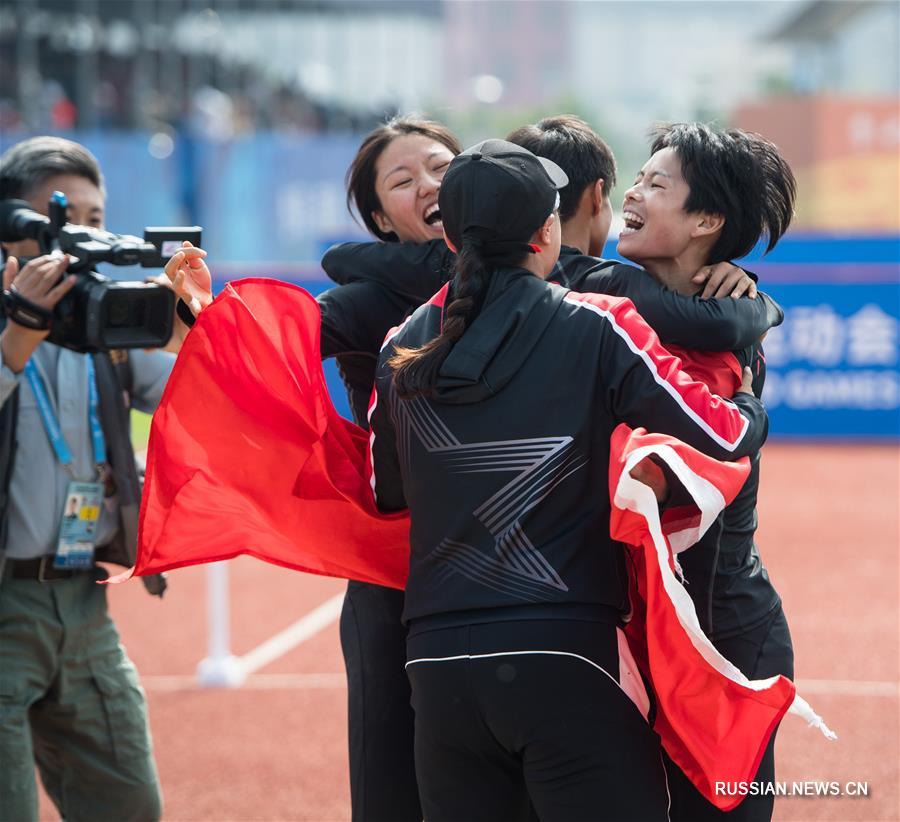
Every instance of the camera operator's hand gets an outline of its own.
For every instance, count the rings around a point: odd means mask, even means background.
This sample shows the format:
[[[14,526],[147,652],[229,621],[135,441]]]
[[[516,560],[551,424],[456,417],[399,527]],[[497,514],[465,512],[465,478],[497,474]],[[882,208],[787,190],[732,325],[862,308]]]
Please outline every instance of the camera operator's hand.
[[[183,247],[172,256],[166,265],[165,272],[171,282],[177,296],[189,306],[195,317],[213,301],[211,275],[203,259],[207,255],[203,249],[196,247],[184,240]]]
[[[14,257],[8,258],[3,273],[3,288],[17,293],[32,303],[47,310],[52,310],[62,298],[74,285],[77,279],[75,275],[63,276],[69,262],[68,256],[46,255],[30,260],[20,271],[18,260]],[[25,327],[9,320],[0,336],[4,364],[15,373],[21,372],[35,349],[49,335],[49,330],[36,330]]]

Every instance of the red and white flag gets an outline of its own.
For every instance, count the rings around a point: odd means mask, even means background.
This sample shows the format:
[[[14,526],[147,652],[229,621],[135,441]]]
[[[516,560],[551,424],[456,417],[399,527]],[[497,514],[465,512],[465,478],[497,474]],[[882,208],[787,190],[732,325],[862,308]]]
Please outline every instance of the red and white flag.
[[[746,459],[735,463],[718,462],[675,439],[620,425],[612,436],[610,469],[611,537],[624,543],[632,558],[631,600],[632,612],[625,631],[634,660],[651,685],[657,708],[654,726],[667,753],[705,797],[724,812],[735,807],[743,797],[716,795],[715,782],[752,782],[769,739],[786,712],[795,713],[817,727],[829,738],[837,738],[798,694],[792,681],[783,676],[751,681],[717,651],[701,629],[694,605],[678,575],[676,554],[696,543],[741,488],[749,469]],[[654,491],[629,474],[638,463],[651,456],[666,463],[687,491],[695,505],[668,511],[661,519]]]

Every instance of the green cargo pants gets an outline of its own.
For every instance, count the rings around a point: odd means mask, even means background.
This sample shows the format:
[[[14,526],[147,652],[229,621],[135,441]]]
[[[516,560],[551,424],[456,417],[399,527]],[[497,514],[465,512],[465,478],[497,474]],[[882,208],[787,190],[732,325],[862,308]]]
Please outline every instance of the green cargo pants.
[[[154,822],[161,817],[161,799],[147,721],[146,701],[133,665],[127,657],[107,611],[105,586],[95,584],[100,572],[79,574],[69,579],[47,582],[11,578],[7,572],[0,585],[0,815],[2,822],[30,822],[37,819],[38,804],[34,765],[38,766],[43,785],[66,822],[128,822]]]

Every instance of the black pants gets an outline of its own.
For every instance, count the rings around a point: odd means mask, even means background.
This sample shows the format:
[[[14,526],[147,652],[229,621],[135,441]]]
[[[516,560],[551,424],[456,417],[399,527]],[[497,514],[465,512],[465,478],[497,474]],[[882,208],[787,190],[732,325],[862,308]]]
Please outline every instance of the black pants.
[[[768,619],[755,629],[745,634],[713,642],[718,651],[750,679],[763,679],[780,674],[792,679],[794,674],[792,641],[783,609],[779,606]],[[717,819],[732,822],[768,822],[772,817],[774,806],[774,795],[749,795],[733,810],[727,813],[719,810],[704,798],[676,765],[666,756],[666,764],[672,801],[671,819],[675,822],[712,822]],[[762,758],[754,782],[770,782],[775,780],[774,746],[776,736],[774,732]]]
[[[618,651],[614,625],[570,620],[530,620],[421,631],[414,623],[407,644],[409,661],[407,665],[415,711],[415,758],[425,818],[430,822],[501,822],[538,819],[547,822],[622,820],[666,820],[668,800],[658,738],[618,684]]]
[[[353,822],[422,822],[422,813],[417,789],[413,754],[414,716],[410,703],[410,686],[404,670],[406,630],[401,623],[404,596],[402,591],[351,581],[348,586],[340,621],[340,635],[348,679],[348,717],[351,802]]]

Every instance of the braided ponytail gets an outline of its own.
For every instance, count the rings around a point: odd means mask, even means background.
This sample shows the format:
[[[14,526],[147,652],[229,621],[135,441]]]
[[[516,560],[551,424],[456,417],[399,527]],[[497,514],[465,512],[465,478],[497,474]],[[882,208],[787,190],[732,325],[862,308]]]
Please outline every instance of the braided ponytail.
[[[496,255],[484,255],[479,239],[465,236],[457,258],[454,278],[451,285],[452,298],[445,308],[441,333],[423,346],[416,349],[398,347],[388,363],[393,371],[393,384],[398,396],[403,399],[410,399],[418,395],[430,396],[433,392],[441,366],[456,343],[480,311],[492,269],[521,262],[521,253],[507,254],[508,259],[502,260]],[[485,261],[485,256],[489,256],[490,262]]]

